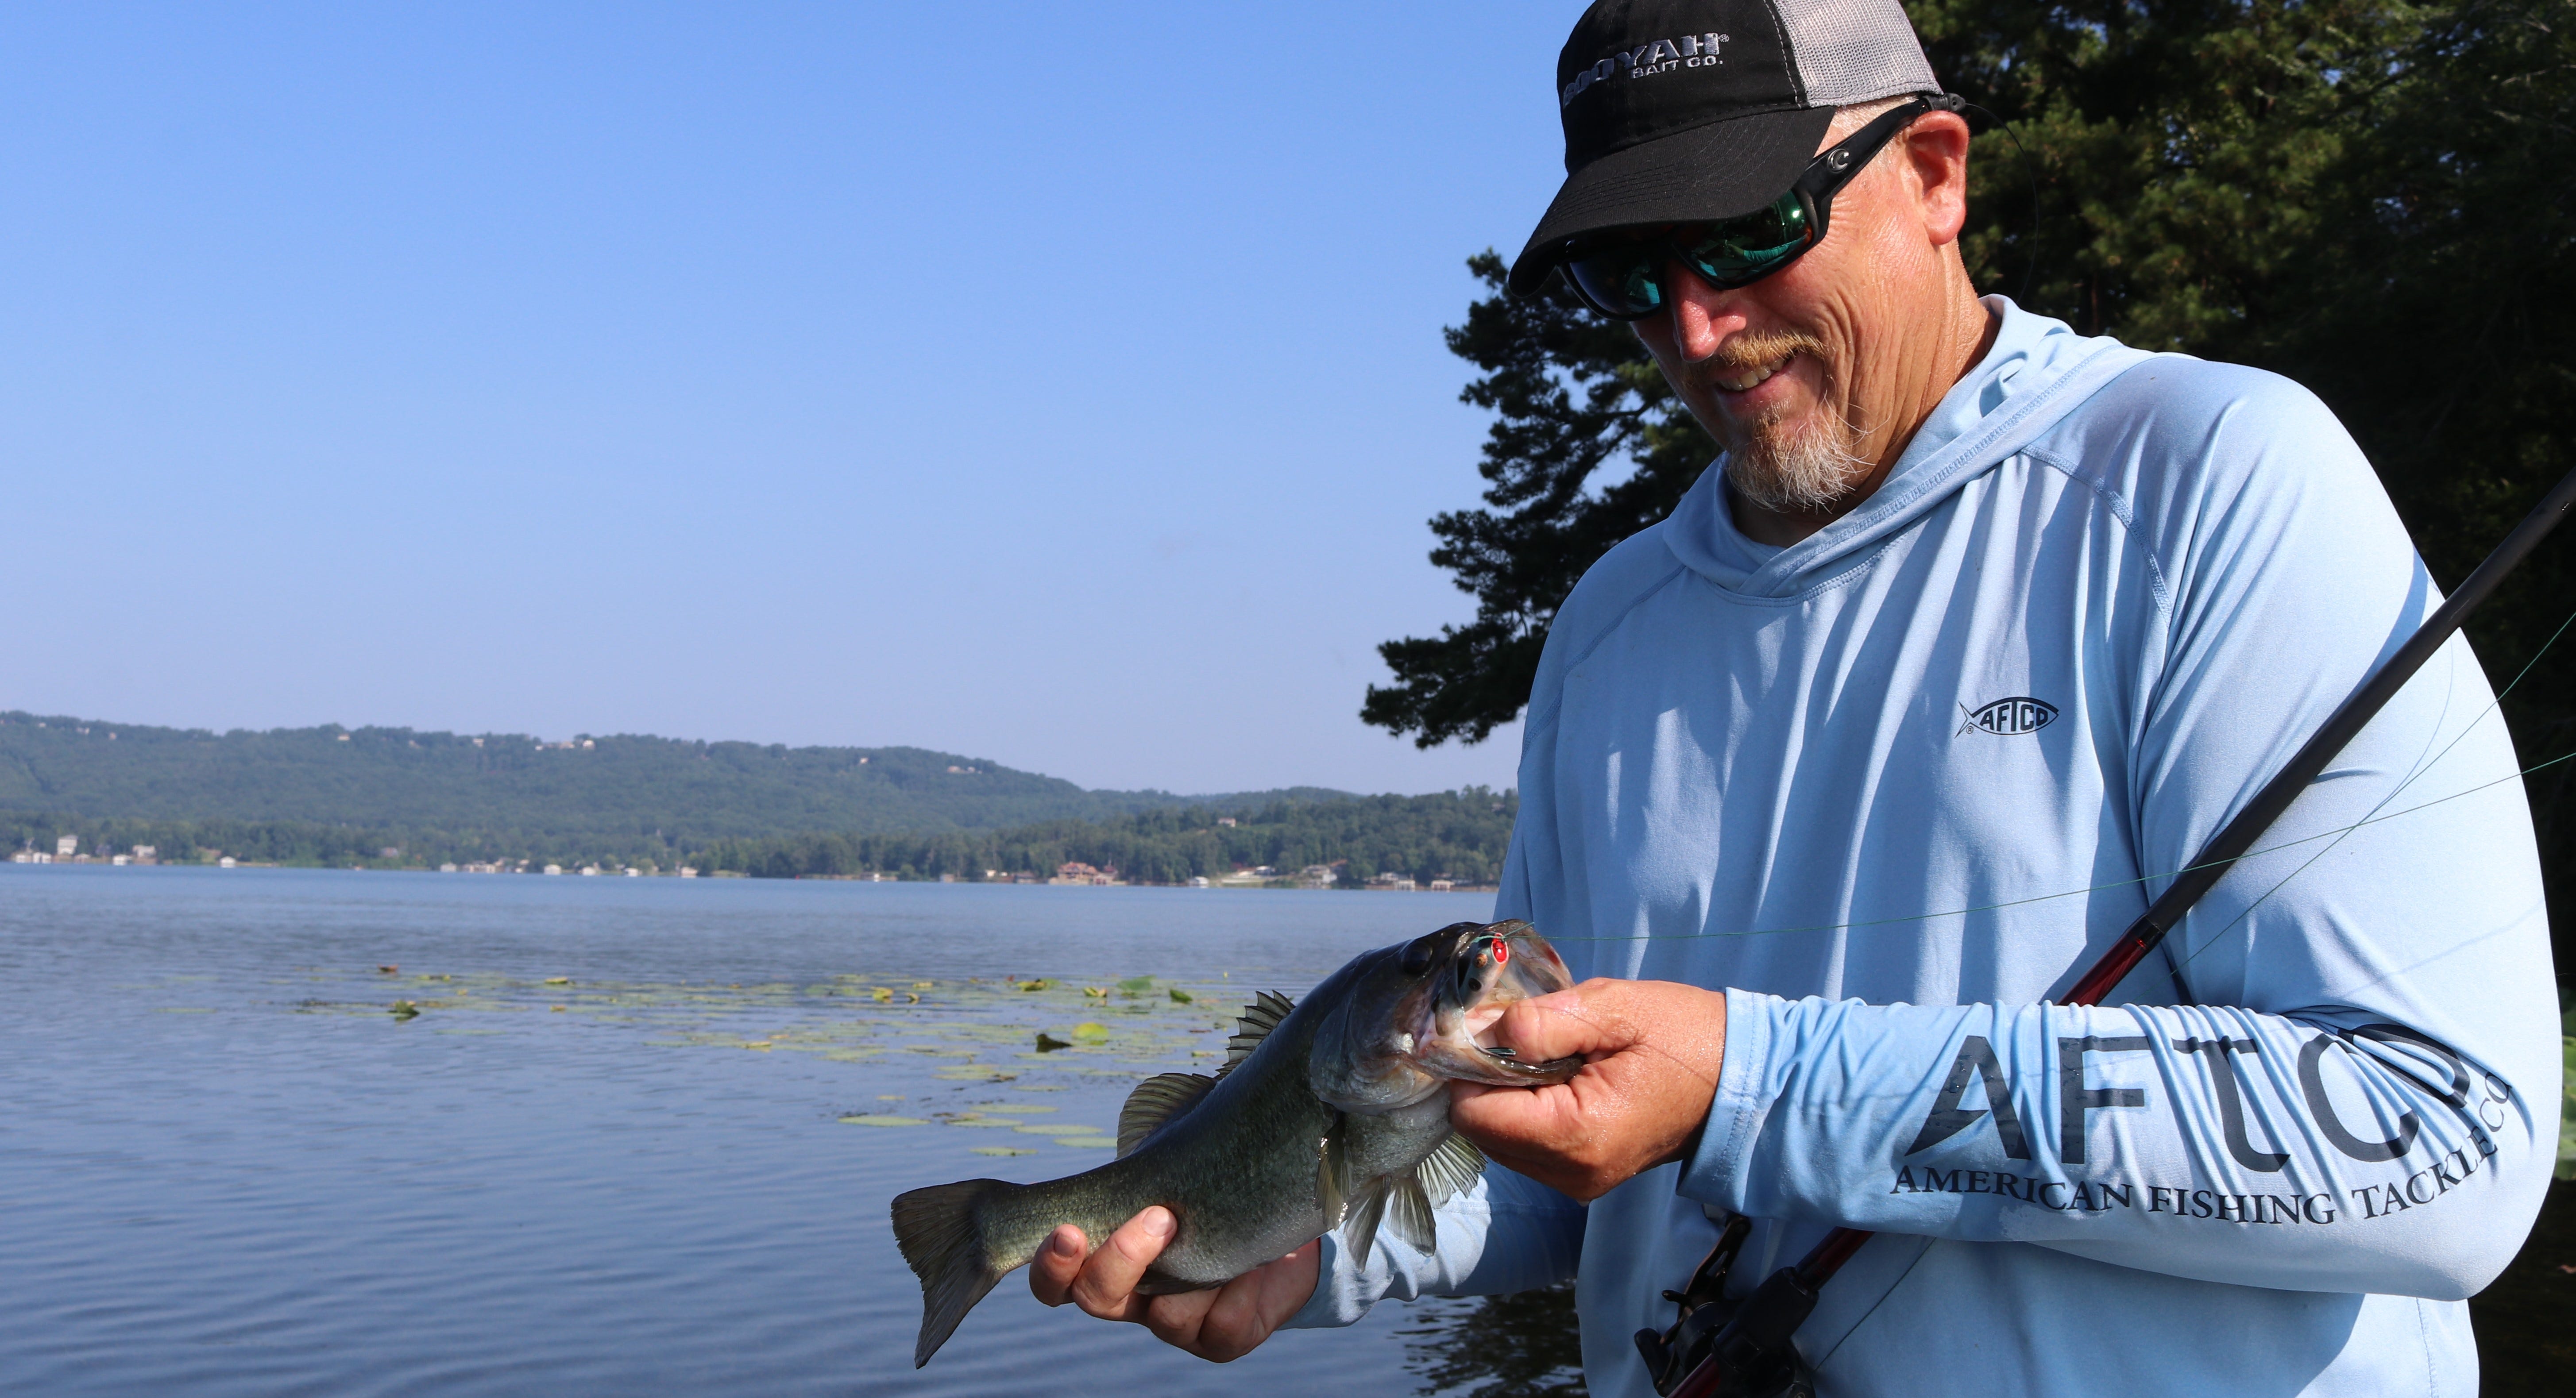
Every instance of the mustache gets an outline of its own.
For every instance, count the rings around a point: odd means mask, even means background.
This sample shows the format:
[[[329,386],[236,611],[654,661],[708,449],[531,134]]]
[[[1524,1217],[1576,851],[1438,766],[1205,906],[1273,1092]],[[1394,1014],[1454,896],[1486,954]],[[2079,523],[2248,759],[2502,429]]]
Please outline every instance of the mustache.
[[[1793,353],[1807,353],[1822,359],[1826,351],[1825,345],[1817,337],[1794,331],[1747,332],[1726,340],[1705,364],[1709,368],[1731,371],[1739,371],[1773,364]]]

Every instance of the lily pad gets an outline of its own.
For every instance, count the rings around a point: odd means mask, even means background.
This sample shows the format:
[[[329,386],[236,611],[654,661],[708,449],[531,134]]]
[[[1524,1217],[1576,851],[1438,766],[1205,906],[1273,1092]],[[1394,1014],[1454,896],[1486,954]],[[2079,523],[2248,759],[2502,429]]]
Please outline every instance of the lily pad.
[[[1116,986],[1119,990],[1132,993],[1142,993],[1150,991],[1153,987],[1153,979],[1149,976],[1138,976],[1119,981]]]
[[[1023,1156],[1038,1153],[1032,1148],[1001,1146],[978,1146],[971,1148],[970,1153],[982,1156]]]
[[[1110,1036],[1111,1032],[1106,1026],[1096,1022],[1085,1022],[1075,1025],[1071,1031],[1074,1040],[1078,1042],[1094,1043],[1105,1042]]]
[[[1174,986],[1168,990],[1169,998],[1176,1003],[1185,1004],[1194,1003],[1195,997],[1189,992]]]
[[[1058,1145],[1076,1148],[1114,1149],[1118,1143],[1116,1138],[1097,1134],[1082,1136],[1059,1136],[1054,1139]]]
[[[949,1125],[955,1127],[988,1128],[1013,1128],[1018,1124],[1009,1118],[958,1117],[949,1121]]]
[[[878,1127],[904,1127],[925,1126],[931,1124],[927,1119],[884,1114],[843,1115],[839,1119],[842,1123]]]

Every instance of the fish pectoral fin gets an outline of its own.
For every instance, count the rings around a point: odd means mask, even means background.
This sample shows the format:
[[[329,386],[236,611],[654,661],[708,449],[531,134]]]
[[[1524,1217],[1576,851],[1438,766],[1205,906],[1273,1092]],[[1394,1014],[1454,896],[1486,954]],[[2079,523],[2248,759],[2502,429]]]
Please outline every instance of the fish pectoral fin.
[[[1347,1213],[1352,1184],[1345,1116],[1337,1112],[1332,1125],[1319,1143],[1317,1197],[1327,1231],[1339,1225]]]
[[[1453,1134],[1416,1166],[1416,1174],[1430,1203],[1436,1206],[1465,1191],[1481,1177],[1486,1161],[1482,1152],[1463,1135]]]
[[[1197,1074],[1174,1072],[1148,1077],[1133,1090],[1119,1113],[1117,1155],[1124,1158],[1156,1130],[1190,1111],[1216,1083],[1214,1078]]]
[[[1371,1183],[1353,1203],[1350,1213],[1342,1227],[1343,1240],[1359,1266],[1365,1268],[1373,1247],[1378,1226],[1391,1192],[1389,1178],[1381,1177]]]
[[[1436,1247],[1436,1225],[1431,1204],[1415,1172],[1409,1171],[1393,1178],[1387,1193],[1386,1224],[1394,1236],[1416,1251],[1427,1255]]]

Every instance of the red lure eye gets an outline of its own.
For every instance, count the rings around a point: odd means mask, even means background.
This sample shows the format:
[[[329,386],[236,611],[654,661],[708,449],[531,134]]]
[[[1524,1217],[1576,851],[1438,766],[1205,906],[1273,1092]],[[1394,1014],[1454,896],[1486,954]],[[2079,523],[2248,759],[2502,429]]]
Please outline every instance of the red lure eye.
[[[1500,966],[1508,962],[1510,955],[1507,942],[1497,937],[1490,942],[1491,953],[1494,964]]]

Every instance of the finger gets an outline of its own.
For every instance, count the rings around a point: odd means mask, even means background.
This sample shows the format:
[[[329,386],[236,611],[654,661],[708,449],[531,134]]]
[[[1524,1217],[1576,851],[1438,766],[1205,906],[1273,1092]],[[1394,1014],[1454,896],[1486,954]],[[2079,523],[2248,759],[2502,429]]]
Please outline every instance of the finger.
[[[1178,1293],[1151,1298],[1151,1303],[1142,1309],[1137,1319],[1164,1343],[1196,1354],[1203,1353],[1200,1344],[1205,1318],[1222,1292],[1221,1288]]]
[[[1167,1334],[1166,1339],[1216,1363],[1231,1362],[1261,1345],[1311,1298],[1319,1276],[1320,1242],[1310,1242],[1283,1258],[1266,1264],[1212,1292],[1193,1293],[1203,1301],[1186,1320],[1190,1334],[1186,1339]],[[1158,1303],[1152,1323],[1169,1323],[1177,1332],[1186,1321],[1177,1307],[1167,1317]]]
[[[1451,1124],[1481,1146],[1489,1139],[1499,1143],[1525,1142],[1535,1145],[1557,1140],[1568,1130],[1583,1126],[1579,1091],[1574,1086],[1562,1084],[1529,1089],[1462,1083],[1451,1083]]]
[[[1115,1231],[1086,1262],[1068,1290],[1069,1298],[1088,1313],[1104,1319],[1125,1320],[1135,1318],[1144,1298],[1135,1297],[1134,1288],[1176,1231],[1176,1221],[1169,1210],[1158,1205],[1148,1207]]]
[[[1042,1303],[1051,1307],[1062,1305],[1068,1298],[1068,1289],[1079,1274],[1088,1250],[1088,1240],[1078,1226],[1067,1224],[1054,1229],[1042,1246],[1030,1269],[1030,1284],[1033,1295]]]
[[[1570,989],[1514,1003],[1503,1011],[1484,1038],[1512,1048],[1522,1061],[1532,1063],[1571,1057],[1589,1057],[1619,1051],[1634,1039],[1609,1004],[1615,993],[1592,981]]]
[[[1268,1329],[1262,1322],[1261,1296],[1273,1262],[1228,1283],[1216,1292],[1200,1326],[1196,1350],[1202,1357],[1218,1362],[1229,1362],[1259,1345],[1268,1336]]]

